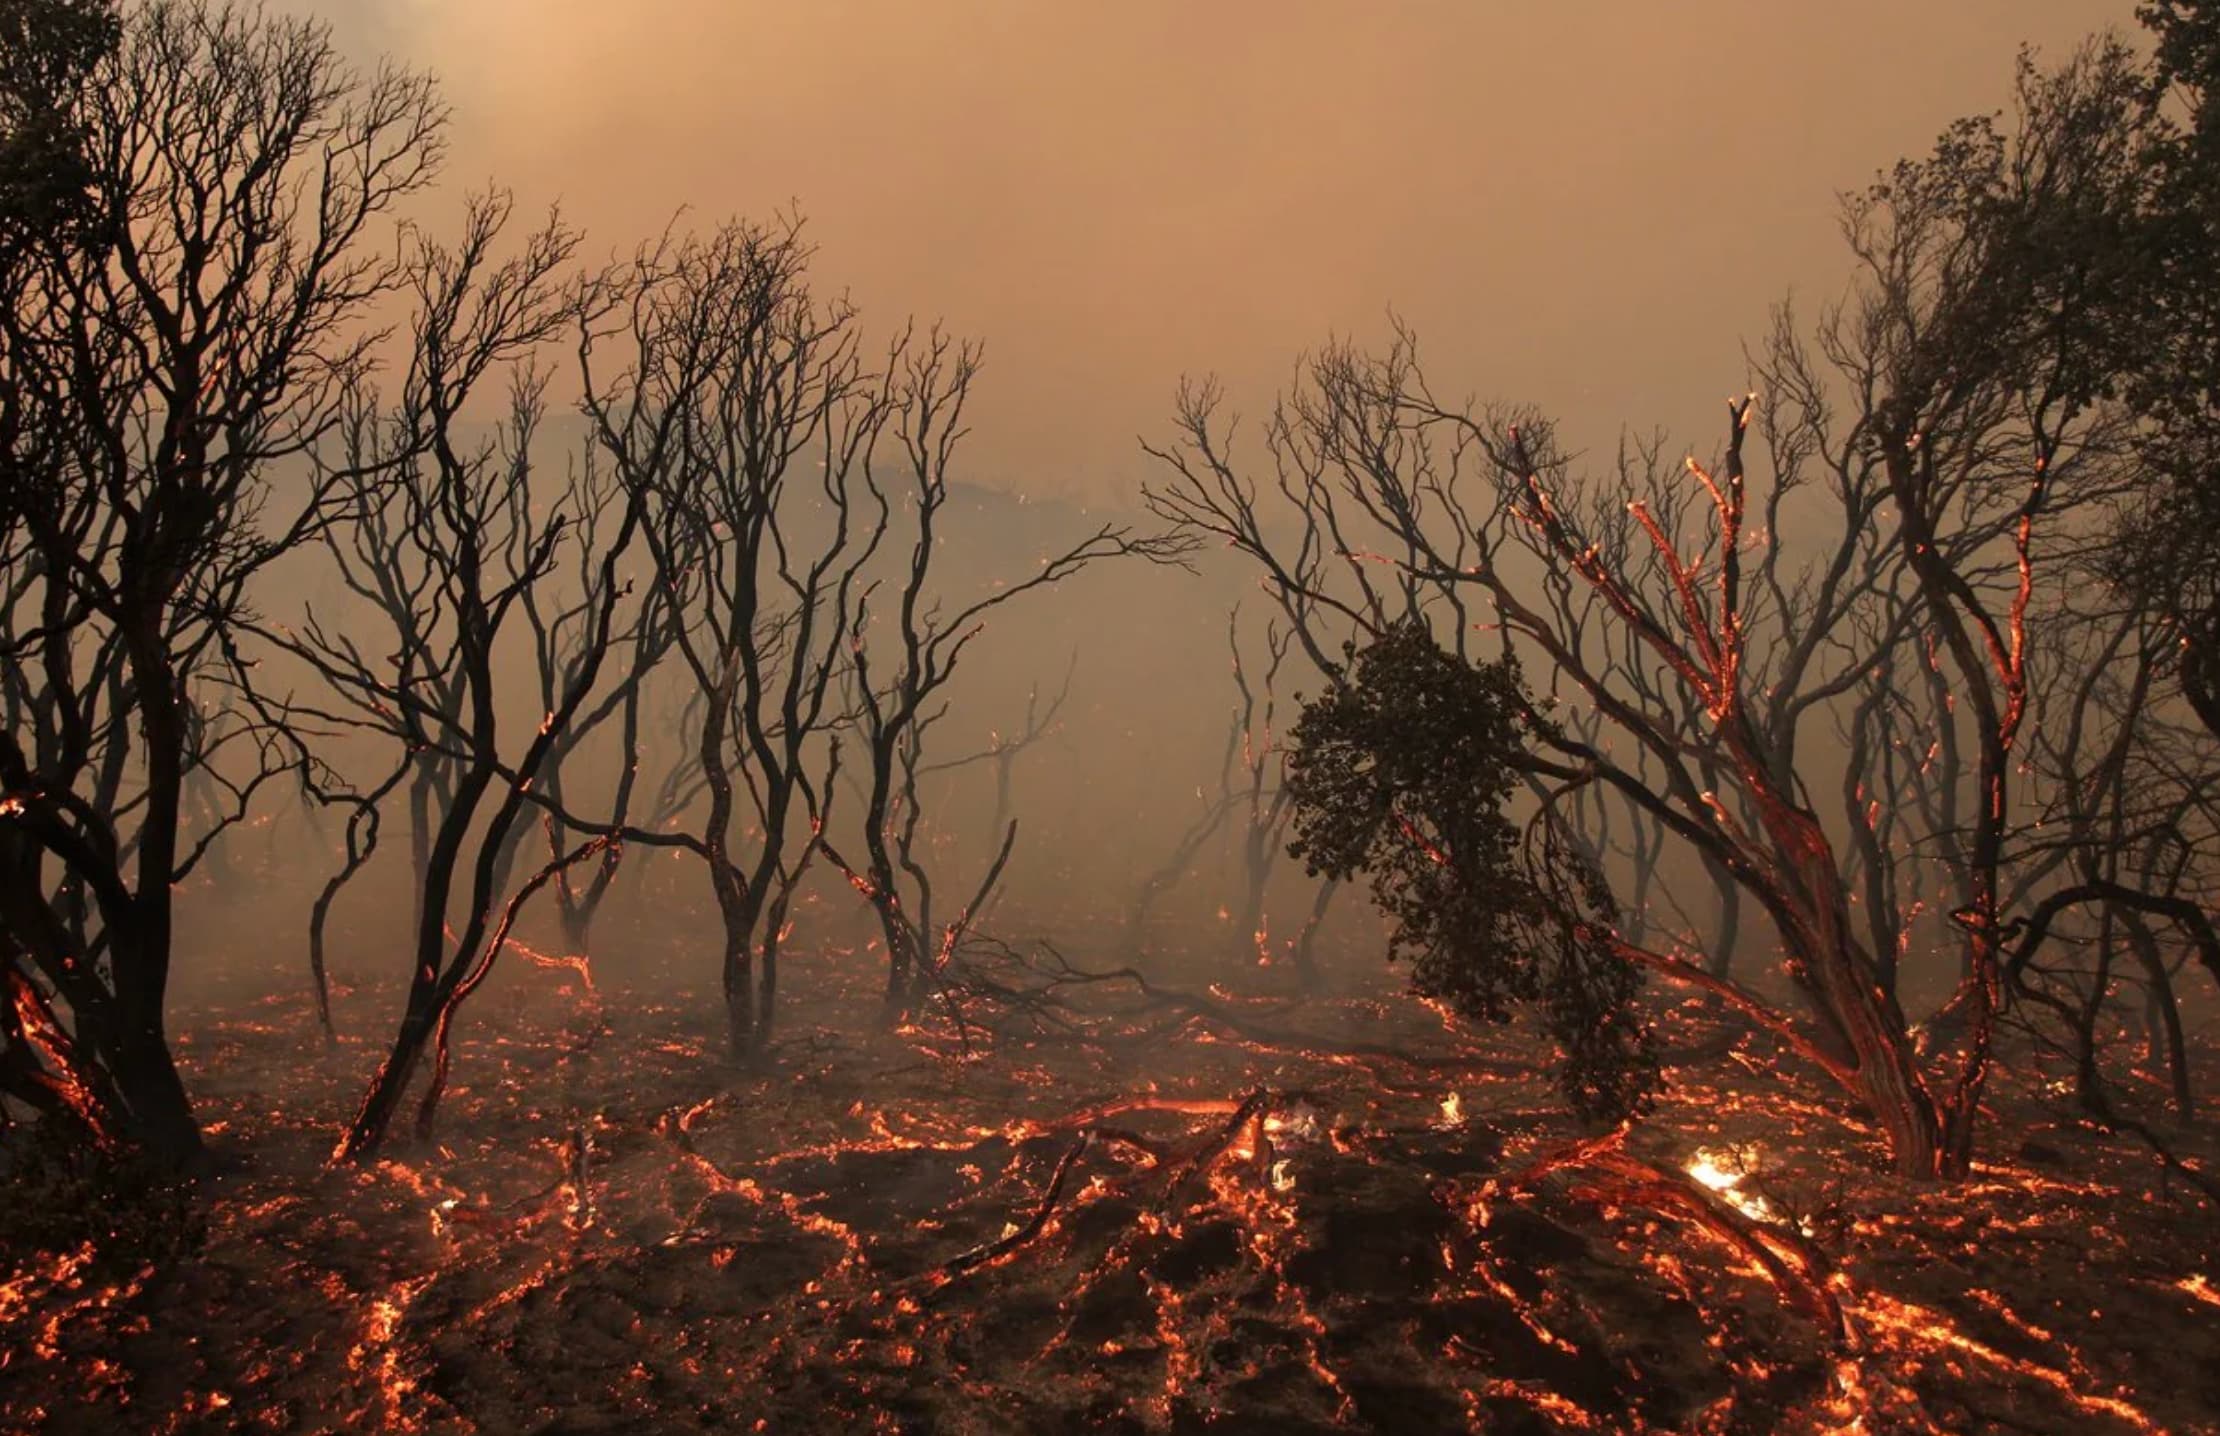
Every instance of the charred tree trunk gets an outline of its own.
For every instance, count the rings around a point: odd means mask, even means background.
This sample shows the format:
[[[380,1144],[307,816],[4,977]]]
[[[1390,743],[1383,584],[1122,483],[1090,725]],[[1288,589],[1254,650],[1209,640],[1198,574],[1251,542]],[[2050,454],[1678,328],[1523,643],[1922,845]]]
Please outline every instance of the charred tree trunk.
[[[2129,947],[2145,974],[2150,1029],[2161,1036],[2166,1066],[2170,1077],[2171,1098],[2178,1118],[2186,1123],[2194,1119],[2194,1099],[2189,1060],[2182,1019],[2173,986],[2171,973],[2152,928],[2140,913],[2129,910],[2118,914],[2126,930]]]
[[[483,748],[463,775],[430,843],[425,887],[421,892],[416,926],[415,953],[402,1019],[392,1042],[334,1153],[335,1160],[361,1160],[373,1153],[382,1141],[413,1077],[452,987],[444,978],[448,954],[446,921],[464,840],[479,805],[494,776],[495,761]],[[479,721],[491,725],[491,695],[489,690],[478,699]],[[466,927],[473,946],[479,927],[475,914]]]
[[[1301,990],[1306,993],[1317,993],[1323,988],[1323,977],[1316,960],[1316,940],[1328,910],[1340,887],[1339,882],[1329,879],[1320,882],[1305,921],[1293,944],[1291,956]]]
[[[158,607],[124,630],[139,700],[146,775],[136,859],[139,881],[124,924],[109,931],[110,959],[116,1002],[111,1068],[116,1090],[129,1112],[135,1139],[165,1164],[182,1167],[196,1160],[203,1147],[199,1127],[167,1043],[164,1007],[173,938],[173,878],[177,871],[181,792],[186,738],[182,698],[163,632],[162,610]]]
[[[709,875],[720,915],[722,940],[720,976],[725,1008],[728,1054],[734,1062],[745,1060],[755,1050],[756,1032],[749,941],[755,919],[751,894],[729,856],[728,835],[734,804],[733,784],[724,757],[725,731],[730,719],[732,685],[737,681],[737,670],[728,654],[726,672],[705,714],[699,750],[710,803],[705,827]]]

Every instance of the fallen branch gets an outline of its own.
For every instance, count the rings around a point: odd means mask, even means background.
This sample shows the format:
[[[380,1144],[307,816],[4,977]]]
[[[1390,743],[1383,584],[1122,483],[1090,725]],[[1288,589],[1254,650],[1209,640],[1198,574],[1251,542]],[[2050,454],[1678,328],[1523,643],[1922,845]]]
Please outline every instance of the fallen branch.
[[[1063,996],[1067,991],[1122,984],[1131,986],[1142,998],[1144,1007],[1166,1010],[1222,1028],[1254,1047],[1336,1059],[1392,1061],[1426,1073],[1473,1072],[1509,1078],[1533,1076],[1533,1063],[1492,1058],[1473,1053],[1415,1054],[1385,1043],[1341,1042],[1301,1033],[1286,1032],[1250,1021],[1224,1004],[1207,997],[1157,985],[1132,966],[1096,970],[1077,967],[1052,946],[1042,942],[1036,956],[1021,955],[1005,947],[996,954],[1005,963],[1042,980],[1026,988],[997,978],[978,960],[965,963],[959,988],[975,1000],[999,1003],[1010,1013],[1033,1018],[1038,1026],[1054,1025],[1060,1032],[1098,1038],[1066,1013]]]
[[[1725,1202],[1686,1173],[1625,1151],[1628,1127],[1622,1126],[1603,1136],[1581,1141],[1540,1157],[1491,1186],[1506,1193],[1529,1189],[1559,1170],[1592,1173],[1595,1179],[1570,1188],[1572,1198],[1604,1206],[1640,1206],[1664,1215],[1682,1217],[1757,1263],[1779,1289],[1820,1323],[1837,1343],[1852,1344],[1855,1337],[1832,1287],[1833,1263],[1821,1250],[1790,1228],[1758,1221]]]
[[[1243,1126],[1261,1117],[1274,1096],[1269,1090],[1260,1088],[1254,1091],[1236,1107],[1217,1132],[1198,1148],[1169,1180],[1156,1205],[1158,1212],[1169,1210],[1190,1181],[1210,1168],[1233,1142]]]
[[[1095,1142],[1097,1134],[1091,1129],[1084,1133],[1065,1150],[1054,1169],[1032,1218],[1018,1229],[994,1241],[973,1248],[943,1263],[928,1274],[948,1280],[980,1266],[990,1263],[1032,1241],[1044,1230],[1061,1197],[1071,1171],[1077,1161]]]
[[[2141,1139],[2159,1159],[2166,1172],[2180,1174],[2214,1203],[2220,1203],[2220,1183],[2195,1163],[2175,1153],[2150,1126],[2137,1119],[2119,1114],[2106,1105],[2103,1113],[2083,1119],[2085,1124],[2110,1135],[2124,1130]]]

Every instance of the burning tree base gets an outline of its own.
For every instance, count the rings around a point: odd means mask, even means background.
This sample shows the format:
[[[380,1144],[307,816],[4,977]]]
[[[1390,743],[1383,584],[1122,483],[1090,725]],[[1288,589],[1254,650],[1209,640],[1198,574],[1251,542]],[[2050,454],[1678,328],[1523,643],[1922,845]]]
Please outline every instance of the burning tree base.
[[[2220,1413],[2220,1241],[2206,1199],[2136,1148],[2067,1125],[1994,1144],[2026,1153],[1959,1188],[1915,1189],[1872,1173],[1857,1134],[1829,1109],[1676,1074],[1672,1099],[1605,1162],[1539,1168],[1573,1136],[1550,1114],[1544,1082],[1496,1076],[1520,1051],[1454,1046],[1423,1009],[1358,1002],[1239,1013],[1255,1043],[1193,1011],[1148,1045],[1120,1046],[1127,1013],[985,1058],[932,1057],[931,1030],[887,1038],[794,1026],[777,1070],[737,1079],[713,1060],[716,1031],[639,1001],[609,1000],[614,1039],[579,1057],[576,1013],[524,984],[486,997],[511,1009],[459,1045],[454,1105],[440,1139],[364,1171],[319,1162],[363,1052],[344,1047],[320,1068],[307,1004],[196,1032],[187,1053],[222,1049],[223,1132],[250,1170],[203,1184],[198,1245],[120,1270],[93,1246],[35,1257],[0,1284],[0,1426],[57,1430],[1462,1430],[2196,1430]],[[1733,1233],[1811,1254],[1834,1320]],[[1691,1170],[1678,1201],[1645,1201],[1635,1187]],[[1361,1041],[1306,1037],[1326,1014]]]

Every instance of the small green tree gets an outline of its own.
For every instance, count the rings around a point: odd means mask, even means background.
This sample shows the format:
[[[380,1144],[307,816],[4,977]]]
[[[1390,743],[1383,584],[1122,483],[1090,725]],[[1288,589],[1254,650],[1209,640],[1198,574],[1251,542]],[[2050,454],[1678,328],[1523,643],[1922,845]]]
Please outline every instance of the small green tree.
[[[109,0],[0,0],[0,262],[29,237],[83,221],[93,177],[84,148],[88,137],[72,107],[74,94],[116,43],[120,27]]]
[[[2145,190],[2136,230],[2121,249],[2138,268],[2104,317],[2106,342],[2096,351],[2139,420],[2135,449],[2148,474],[2103,555],[2107,574],[2141,606],[2173,627],[2180,640],[2173,672],[2182,694],[2208,732],[2220,736],[2220,534],[2220,7],[2209,0],[2161,0],[2138,8],[2153,43],[2136,143],[2132,173]]]
[[[1566,1055],[1557,1075],[1562,1092],[1583,1120],[1617,1120],[1645,1109],[1659,1078],[1653,1040],[1636,1003],[1642,977],[1611,943],[1617,906],[1595,864],[1575,851],[1548,809],[1523,825],[1506,810],[1533,765],[1527,740],[1539,724],[1512,658],[1475,664],[1441,648],[1421,621],[1390,626],[1351,659],[1331,688],[1305,706],[1293,730],[1287,780],[1295,805],[1293,853],[1312,873],[1343,880],[1364,872],[1379,906],[1395,921],[1388,955],[1409,962],[1412,989],[1478,1021],[1505,1022],[1521,1007],[1534,1008]]]

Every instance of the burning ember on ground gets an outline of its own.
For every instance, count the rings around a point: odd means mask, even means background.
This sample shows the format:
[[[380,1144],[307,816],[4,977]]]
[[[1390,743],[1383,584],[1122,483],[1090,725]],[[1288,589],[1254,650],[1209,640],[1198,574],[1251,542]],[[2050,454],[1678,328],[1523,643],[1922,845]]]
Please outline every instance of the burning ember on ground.
[[[438,1138],[365,1168],[326,1167],[312,1112],[342,1103],[358,1046],[300,1063],[314,1019],[304,1003],[270,1003],[254,1021],[206,1018],[187,1030],[193,1061],[225,1060],[224,1128],[252,1158],[186,1203],[187,1239],[120,1264],[88,1247],[16,1260],[0,1291],[0,1420],[11,1429],[512,1431],[538,1429],[978,1430],[2191,1431],[2213,1410],[2220,1250],[2211,1202],[2156,1164],[2068,1124],[2029,1130],[2014,1155],[1955,1188],[1908,1189],[1874,1172],[1856,1123],[1821,1102],[1679,1074],[1665,1107],[1624,1138],[1580,1139],[1523,1066],[1519,1040],[1462,1044],[1392,994],[1242,1007],[1236,1024],[1104,996],[1085,1009],[1078,1040],[1006,1045],[981,1064],[930,1023],[903,1039],[797,1022],[776,1071],[729,1081],[683,1009],[537,975],[503,989],[457,1052],[457,1107]],[[1336,1039],[1358,1025],[1391,1041]]]

